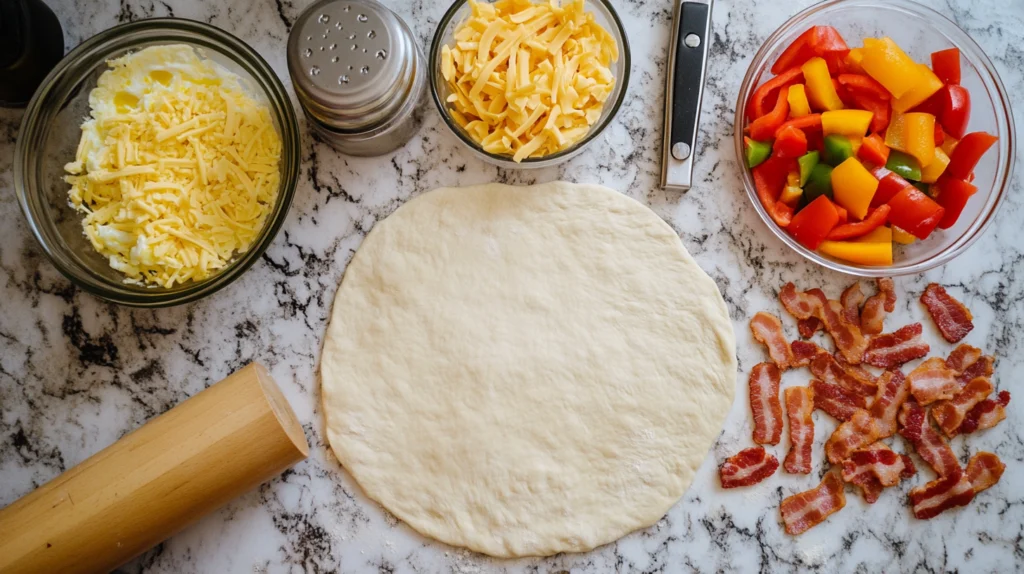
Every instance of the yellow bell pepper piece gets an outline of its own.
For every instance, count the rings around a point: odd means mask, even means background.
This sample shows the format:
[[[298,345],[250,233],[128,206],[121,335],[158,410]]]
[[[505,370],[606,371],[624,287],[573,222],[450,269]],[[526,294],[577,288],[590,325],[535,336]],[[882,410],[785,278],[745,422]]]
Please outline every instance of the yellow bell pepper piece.
[[[941,147],[934,147],[934,158],[928,166],[922,168],[921,182],[926,183],[935,183],[945,170],[951,160]]]
[[[896,226],[892,226],[891,233],[892,231],[892,240],[897,243],[907,245],[911,244],[916,240],[915,236]]]
[[[828,111],[824,112],[821,117],[824,136],[839,134],[846,136],[852,140],[863,138],[867,132],[873,116],[872,112],[864,110],[849,110]]]
[[[918,64],[920,71],[921,81],[897,99],[892,100],[892,108],[897,111],[904,112],[913,108],[925,101],[943,87],[943,83],[929,67],[922,64]]]
[[[868,233],[851,241],[862,243],[891,243],[893,236],[892,229],[887,226],[881,226]]]
[[[863,48],[853,48],[848,53],[845,59],[845,62],[848,66],[851,73],[858,73],[863,74],[864,72],[862,65],[864,54]]]
[[[871,38],[864,38],[863,58],[861,64],[867,74],[879,82],[891,93],[894,98],[899,98],[916,86],[924,82],[920,66],[905,53],[892,39],[886,37],[881,39]]]
[[[848,241],[837,241],[825,240],[819,245],[818,250],[827,255],[861,265],[875,266],[892,265],[892,242],[878,241],[866,242],[858,240]],[[882,227],[882,229],[888,230],[888,228]]]
[[[935,118],[932,114],[920,112],[903,114],[905,141],[905,152],[915,157],[919,162],[922,168],[928,167],[935,158],[934,132],[935,126]]]
[[[812,108],[826,111],[842,109],[844,106],[835,89],[825,61],[822,57],[814,57],[809,60],[801,67],[804,77],[809,101]]]
[[[846,209],[852,219],[862,220],[866,215],[871,201],[880,183],[863,165],[856,157],[850,157],[834,168],[831,175],[831,179],[834,201]]]
[[[795,206],[802,196],[803,194],[803,189],[798,186],[792,186],[786,185],[779,197],[778,201],[788,205]]]
[[[894,111],[891,115],[890,123],[886,130],[885,143],[890,149],[895,149],[903,152],[908,153],[906,135],[905,129],[906,125],[904,114]]]
[[[804,85],[802,84],[796,84],[789,87],[787,96],[789,107],[789,118],[795,118],[802,117],[810,114],[811,112]]]

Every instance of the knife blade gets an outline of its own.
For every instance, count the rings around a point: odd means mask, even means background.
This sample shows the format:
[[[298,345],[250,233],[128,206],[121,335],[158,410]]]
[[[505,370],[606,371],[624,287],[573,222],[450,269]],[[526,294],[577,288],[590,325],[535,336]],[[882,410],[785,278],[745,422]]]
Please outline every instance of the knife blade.
[[[706,72],[713,0],[676,0],[670,41],[666,83],[665,118],[663,131],[662,170],[661,186],[667,190],[685,191],[691,187],[699,117]]]

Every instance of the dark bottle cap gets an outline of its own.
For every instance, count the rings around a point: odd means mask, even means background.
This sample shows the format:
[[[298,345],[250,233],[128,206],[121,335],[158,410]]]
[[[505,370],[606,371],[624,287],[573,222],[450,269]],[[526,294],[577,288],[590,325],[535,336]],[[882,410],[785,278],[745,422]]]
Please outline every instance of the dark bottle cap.
[[[63,56],[64,48],[63,30],[55,14],[40,0],[0,0],[0,106],[9,107],[25,106],[43,79]]]

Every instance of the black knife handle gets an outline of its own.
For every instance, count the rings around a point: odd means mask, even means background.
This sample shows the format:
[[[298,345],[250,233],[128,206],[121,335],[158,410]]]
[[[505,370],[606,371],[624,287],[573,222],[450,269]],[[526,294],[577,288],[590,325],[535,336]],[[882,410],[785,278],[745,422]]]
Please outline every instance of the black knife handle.
[[[671,140],[672,147],[681,142],[687,145],[689,152],[687,156],[692,155],[695,146],[709,38],[710,5],[696,2],[682,2],[675,45],[676,49],[673,88]]]

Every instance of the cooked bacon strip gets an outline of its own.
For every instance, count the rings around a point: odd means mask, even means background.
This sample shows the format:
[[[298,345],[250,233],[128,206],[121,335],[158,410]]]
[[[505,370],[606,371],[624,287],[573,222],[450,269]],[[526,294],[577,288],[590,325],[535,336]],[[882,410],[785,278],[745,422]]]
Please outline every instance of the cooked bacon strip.
[[[860,324],[862,332],[866,335],[876,335],[882,332],[886,313],[892,313],[895,309],[896,296],[893,279],[887,278],[879,278],[875,281],[879,291],[866,300],[860,315]]]
[[[866,409],[868,402],[866,397],[848,391],[837,385],[814,379],[810,384],[813,393],[814,407],[823,411],[841,421],[848,421],[858,409]]]
[[[817,354],[810,362],[809,366],[812,373],[825,382],[841,386],[847,390],[863,396],[873,396],[877,391],[877,384],[872,375],[863,369],[845,363],[841,358],[833,356],[827,353]]]
[[[921,338],[923,327],[919,322],[901,328],[892,333],[873,336],[869,342],[863,357],[863,362],[880,368],[891,369],[912,360],[926,356],[931,348]]]
[[[791,387],[784,390],[791,446],[784,462],[785,472],[809,474],[811,470],[811,453],[814,437],[814,424],[811,416],[814,406],[814,399],[813,390],[808,387]]]
[[[958,377],[962,387],[975,378],[983,377],[988,378],[992,376],[994,372],[994,364],[995,358],[990,355],[982,355],[975,361],[964,368]]]
[[[906,463],[910,458],[896,453],[883,443],[878,442],[871,445],[862,450],[852,453],[850,457],[842,462],[842,479],[861,488],[863,495],[867,503],[874,503],[877,499],[883,488],[897,485],[904,478],[910,478],[916,471],[911,461],[909,470]]]
[[[968,434],[980,430],[985,430],[993,427],[1006,418],[1005,408],[1010,400],[1010,393],[1004,390],[999,392],[996,399],[986,399],[973,407],[966,415],[958,430],[958,434]]]
[[[780,369],[784,370],[795,365],[795,360],[790,346],[785,336],[780,319],[774,315],[764,312],[759,312],[750,320],[750,328],[754,338],[761,343],[766,346],[772,360]]]
[[[797,322],[798,330],[800,337],[806,339],[811,337],[819,330],[823,327],[821,321],[816,317],[809,317],[804,319],[799,319]]]
[[[946,366],[959,373],[963,373],[967,368],[975,363],[982,357],[982,350],[967,344],[960,344],[952,351],[946,360]]]
[[[836,473],[829,471],[818,486],[810,490],[795,494],[784,499],[781,504],[780,509],[786,532],[792,535],[800,534],[822,522],[830,515],[838,511],[844,507],[846,502],[843,483]]]
[[[846,319],[853,324],[860,324],[861,304],[865,301],[865,296],[860,287],[859,281],[848,287],[841,295],[840,300]]]
[[[779,465],[777,458],[766,452],[763,447],[758,446],[745,449],[727,459],[719,469],[721,485],[724,489],[755,485],[773,474],[777,469]]]
[[[935,471],[941,477],[950,476],[960,471],[961,467],[954,452],[944,438],[935,431],[928,422],[925,410],[916,401],[910,400],[903,404],[899,416],[900,434],[912,444],[918,453]]]
[[[957,379],[958,372],[946,366],[946,362],[943,358],[932,357],[922,363],[907,375],[911,393],[920,405],[927,405],[938,400],[951,399],[960,389],[960,385]]]
[[[804,292],[798,292],[792,283],[787,283],[780,292],[780,300],[785,309],[798,320],[803,320],[813,316],[821,320],[825,329],[831,336],[842,356],[851,364],[859,364],[866,348],[867,341],[861,332],[859,324],[852,323],[846,318],[843,307],[838,301],[829,300],[819,288]]]
[[[1005,464],[993,453],[981,451],[972,456],[968,463],[966,471],[967,476],[971,484],[975,494],[994,486],[1000,479],[1005,469]]]
[[[974,379],[969,383],[950,400],[940,401],[934,404],[931,409],[932,417],[943,432],[949,437],[953,437],[957,435],[959,428],[966,418],[967,413],[991,394],[994,389],[990,380],[984,377],[979,377]]]
[[[920,299],[927,309],[943,337],[950,343],[955,343],[961,340],[973,329],[972,314],[961,302],[949,295],[943,287],[932,282],[927,286]]]
[[[755,443],[773,445],[778,444],[781,438],[783,422],[781,404],[779,398],[779,389],[781,378],[781,372],[774,363],[760,363],[752,369],[749,379],[749,393],[754,422],[753,439]]]
[[[957,472],[949,476],[941,477],[926,484],[915,488],[910,491],[910,498],[914,515],[920,519],[929,519],[950,508],[967,505],[973,499],[975,492],[967,474],[958,468]]]
[[[896,432],[896,420],[899,407],[909,397],[909,388],[902,373],[886,371],[880,378],[878,394],[867,410],[857,410],[849,420],[840,424],[827,441],[825,446],[828,460],[834,464],[838,464],[852,453]]]
[[[794,366],[807,366],[816,355],[827,352],[816,344],[812,342],[797,340],[792,342],[790,346],[794,356]]]

